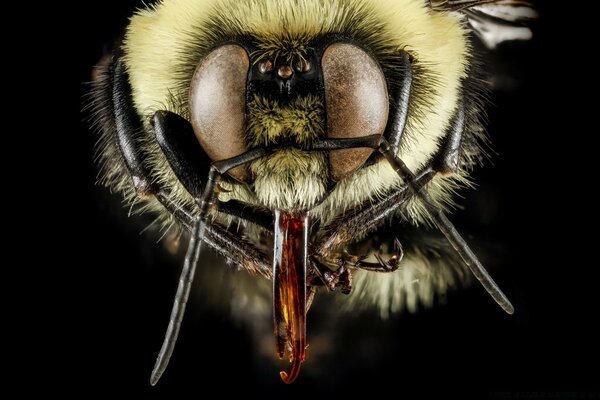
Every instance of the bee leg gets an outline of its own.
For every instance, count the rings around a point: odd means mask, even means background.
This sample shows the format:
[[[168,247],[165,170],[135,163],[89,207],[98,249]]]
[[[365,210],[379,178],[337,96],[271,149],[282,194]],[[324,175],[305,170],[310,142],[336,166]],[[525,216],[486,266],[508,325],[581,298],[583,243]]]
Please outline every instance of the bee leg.
[[[160,202],[177,217],[193,228],[178,286],[166,334],[150,379],[152,385],[156,384],[165,370],[173,352],[181,325],[202,247],[202,242],[208,242],[212,239],[212,246],[220,248],[227,257],[232,246],[248,248],[220,232],[207,221],[208,212],[215,202],[215,191],[222,175],[232,168],[246,163],[264,155],[267,151],[263,149],[248,152],[239,156],[213,163],[208,172],[208,177],[202,189],[198,176],[189,171],[195,168],[206,168],[205,161],[197,156],[188,154],[191,150],[181,148],[191,144],[189,132],[185,130],[186,123],[174,114],[155,114],[155,127],[158,127],[157,140],[175,172],[191,193],[201,194],[196,196],[200,214],[194,217],[190,211],[176,203],[165,190],[152,182],[150,169],[146,166],[141,140],[138,136],[143,130],[143,126],[134,109],[127,74],[121,61],[117,60],[114,68],[112,92],[113,108],[115,119],[117,145],[130,175],[137,193],[141,196],[155,195]],[[258,265],[259,257],[237,261],[252,266]],[[180,161],[175,158],[183,156],[189,160]],[[248,256],[253,251],[243,251],[244,256]],[[175,135],[174,139],[170,140],[167,135]],[[271,267],[267,266],[266,271]]]
[[[143,159],[144,155],[140,143],[140,139],[136,137],[143,129],[142,123],[134,110],[131,94],[131,89],[125,69],[121,61],[117,60],[115,65],[113,79],[113,103],[115,118],[117,144],[136,190],[139,195],[144,196],[156,195],[159,200],[164,196],[164,191],[157,189],[150,178],[151,174]],[[194,223],[193,230],[186,255],[172,311],[164,341],[151,376],[151,384],[155,385],[166,368],[173,351],[180,328],[201,248],[201,238],[204,234],[204,218],[197,218]],[[212,193],[205,198],[209,200],[213,197]],[[204,210],[209,210],[207,205]],[[177,214],[183,214],[182,210]]]
[[[323,256],[327,254],[330,248],[338,248],[352,241],[358,232],[364,234],[377,228],[381,221],[392,214],[404,204],[411,194],[407,187],[402,187],[388,197],[354,210],[344,218],[337,219],[323,230],[329,233],[320,239],[316,246],[316,252]],[[465,114],[464,105],[461,100],[455,114],[445,145],[433,166],[427,168],[411,181],[412,188],[418,191],[427,185],[437,173],[449,174],[457,171],[460,158],[460,150],[465,124]],[[394,101],[398,106],[393,112],[385,132],[383,141],[387,147],[387,157],[396,155],[403,130],[405,126],[412,81],[411,59],[409,53],[403,52],[403,63],[406,67],[404,78],[399,87]],[[366,137],[347,139],[327,139],[313,144],[315,150],[327,150],[358,147],[372,147],[372,137]],[[381,147],[379,143],[381,139],[377,138],[378,143],[375,147]]]
[[[195,199],[201,195],[204,183],[202,181],[208,174],[212,162],[203,150],[198,141],[191,125],[186,119],[174,113],[167,111],[157,111],[154,115],[153,120],[154,128],[157,141],[174,173],[185,188]],[[253,206],[234,200],[218,204],[218,211],[225,214],[236,217],[242,220],[256,224],[269,230],[273,230],[273,218],[271,213]]]
[[[343,294],[350,294],[352,289],[352,277],[351,273],[349,269],[345,269],[340,275],[339,280],[339,285]]]
[[[315,246],[316,253],[326,257],[330,249],[340,248],[347,244],[352,242],[359,234],[363,235],[374,230],[381,225],[382,221],[388,218],[405,204],[409,197],[409,192],[406,187],[401,187],[394,193],[384,198],[369,202],[365,205],[348,212],[343,218],[337,219],[323,229],[327,234],[322,237]],[[424,186],[434,177],[437,172],[431,169],[426,169],[415,179],[415,184],[419,186]]]
[[[339,266],[335,270],[330,268],[320,261],[313,258],[311,263],[312,267],[311,272],[307,278],[308,286],[324,286],[329,291],[334,291],[338,285],[340,276],[346,269],[344,265],[339,263],[339,259],[333,262]]]
[[[233,234],[224,227],[214,222],[212,222],[205,227],[205,235],[203,239],[213,250],[224,257],[234,265],[251,273],[257,273],[271,280],[272,270],[271,263],[266,255],[249,242],[237,235]],[[187,210],[181,208],[163,191],[159,191],[157,198],[169,212],[175,215],[180,219],[187,230],[191,233],[194,223],[194,216]]]
[[[403,77],[393,97],[393,103],[396,106],[390,110],[391,113],[384,136],[395,154],[398,150],[400,143],[406,124],[408,116],[413,78],[412,63],[410,54],[402,49],[401,54],[401,59],[403,67]]]
[[[153,183],[150,170],[144,161],[144,156],[141,144],[141,140],[138,136],[143,130],[143,125],[134,108],[128,76],[124,66],[121,60],[116,60],[113,70],[112,79],[112,96],[115,121],[117,145],[138,195],[145,197],[155,195],[160,202],[179,219],[187,222],[190,227],[194,223],[189,210],[185,210],[172,200],[167,192]]]
[[[309,287],[313,287],[322,286],[326,287],[328,291],[335,291],[338,287],[343,294],[350,294],[352,287],[352,278],[350,270],[344,265],[345,261],[339,258],[329,262],[340,265],[335,271],[326,266],[321,262],[314,259],[312,261],[313,268],[311,273],[307,278],[307,280]]]
[[[236,265],[252,273],[256,272],[268,278],[271,278],[271,265],[266,256],[251,244],[232,234],[224,228],[213,223],[206,226],[204,240],[218,253],[230,260]],[[272,230],[272,215],[244,204],[232,201],[217,204],[217,210],[264,227]],[[170,193],[159,187],[152,186],[152,192],[163,206],[182,223],[189,231],[193,230],[194,222],[197,218],[191,209],[182,206],[171,197]],[[145,176],[143,180],[150,181]]]
[[[211,165],[207,180],[201,196],[197,200],[199,208],[199,214],[194,220],[192,233],[186,255],[170,317],[169,323],[161,349],[152,372],[150,382],[154,386],[166,369],[173,352],[180,329],[199,258],[203,242],[205,241],[206,231],[209,222],[207,218],[210,210],[216,200],[216,189],[223,174],[231,169],[263,156],[267,150],[263,149],[256,149],[230,159],[215,162]]]
[[[272,232],[273,226],[273,220],[272,215],[264,210],[236,201],[223,202],[225,203],[218,202],[215,206],[217,211],[224,214],[238,218],[243,221],[253,223],[266,229]],[[192,229],[194,218],[192,211],[182,206],[172,199],[171,195],[159,187],[155,195],[162,205],[191,231]]]
[[[449,242],[462,259],[465,264],[486,290],[498,304],[509,314],[514,313],[514,308],[506,296],[494,281],[465,241],[441,209],[435,205],[425,187],[416,184],[416,177],[398,156],[392,152],[392,149],[386,141],[382,139],[379,151],[383,154],[392,167],[403,180],[414,195],[420,199],[422,204],[426,209],[430,217],[436,226]]]
[[[352,267],[374,272],[384,272],[384,273],[396,271],[399,267],[404,255],[402,244],[398,239],[394,239],[394,255],[387,261],[382,258],[379,254],[375,253],[374,256],[377,260],[377,263],[364,261],[365,257],[359,257],[351,255],[344,251],[345,263]]]
[[[458,106],[458,108],[451,125],[449,135],[448,133],[444,147],[436,164],[435,169],[445,175],[452,174],[458,170],[460,158],[460,151],[462,143],[462,137],[465,126],[465,111],[463,102],[461,101]]]
[[[245,222],[249,222],[262,227],[271,232],[273,231],[273,217],[272,213],[258,207],[234,200],[232,200],[225,202],[219,202],[217,208],[220,213],[235,217]]]

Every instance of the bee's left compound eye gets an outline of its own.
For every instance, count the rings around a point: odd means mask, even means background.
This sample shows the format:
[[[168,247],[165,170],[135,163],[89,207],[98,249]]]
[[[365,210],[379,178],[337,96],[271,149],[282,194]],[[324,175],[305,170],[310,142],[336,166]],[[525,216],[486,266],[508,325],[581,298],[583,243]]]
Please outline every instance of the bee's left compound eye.
[[[325,51],[322,58],[322,65],[325,88],[325,92],[327,115],[327,136],[331,138],[353,138],[377,134],[382,135],[387,124],[389,105],[387,86],[383,72],[377,62],[363,50],[357,46],[346,43],[336,43],[329,46]],[[331,151],[329,156],[331,173],[334,181],[338,181],[349,175],[363,164],[371,154],[373,150],[360,148]]]
[[[250,63],[247,52],[240,46],[231,44],[222,46],[214,50],[205,57],[197,68],[192,79],[189,98],[190,119],[196,136],[208,156],[215,161],[231,158],[245,152],[246,146],[244,137],[245,129],[244,125],[246,81]],[[249,176],[248,170],[244,167],[237,167],[228,173],[240,181],[247,181]]]

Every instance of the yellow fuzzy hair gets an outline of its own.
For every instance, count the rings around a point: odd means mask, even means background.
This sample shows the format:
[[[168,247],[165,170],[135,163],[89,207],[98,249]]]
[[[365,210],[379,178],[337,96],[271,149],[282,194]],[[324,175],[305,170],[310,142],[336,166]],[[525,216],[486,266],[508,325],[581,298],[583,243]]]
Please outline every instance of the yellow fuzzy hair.
[[[415,92],[403,141],[399,154],[411,170],[419,170],[436,152],[457,105],[462,80],[466,77],[470,51],[464,26],[459,16],[452,13],[431,11],[422,0],[299,0],[277,1],[245,0],[164,0],[150,9],[141,11],[133,17],[127,30],[124,46],[125,61],[133,90],[134,103],[139,115],[150,116],[159,108],[186,113],[189,77],[184,74],[190,63],[196,66],[203,55],[201,51],[182,58],[182,43],[192,43],[209,30],[211,19],[217,17],[229,24],[224,29],[250,34],[262,39],[264,51],[276,51],[276,42],[295,43],[302,53],[301,43],[324,33],[336,32],[349,10],[357,10],[371,18],[373,28],[383,39],[386,46],[409,51],[414,58],[416,64],[427,71],[427,75],[414,77],[421,89]],[[382,195],[402,182],[386,163],[378,163],[352,175],[338,184],[334,190],[312,214],[326,221],[348,208]],[[259,202],[255,193],[242,186],[235,186],[221,199],[235,198],[251,202]],[[437,180],[449,184],[447,188],[431,193],[441,202],[451,201],[445,195],[456,183],[456,178]],[[190,204],[191,200],[180,190],[173,188],[173,192],[180,197],[181,202]],[[300,191],[316,197],[317,192]],[[314,204],[316,199],[304,199],[309,204]],[[262,197],[276,197],[275,192]]]

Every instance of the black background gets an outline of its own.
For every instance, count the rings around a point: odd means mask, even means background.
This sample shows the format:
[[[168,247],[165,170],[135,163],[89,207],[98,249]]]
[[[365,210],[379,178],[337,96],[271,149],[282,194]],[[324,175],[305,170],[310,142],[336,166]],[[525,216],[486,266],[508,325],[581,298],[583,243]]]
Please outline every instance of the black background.
[[[94,183],[93,137],[81,115],[81,102],[92,67],[124,25],[139,1],[91,1],[63,9],[50,4],[37,37],[25,45],[37,51],[24,68],[33,87],[16,100],[29,114],[24,119],[34,137],[45,162],[19,180],[34,192],[23,203],[28,211],[17,236],[34,245],[19,251],[41,271],[21,278],[41,284],[33,293],[17,290],[17,303],[26,305],[20,315],[29,322],[21,335],[28,338],[18,350],[23,356],[17,370],[28,378],[26,389],[36,389],[32,382],[43,382],[45,392],[74,392],[84,396],[101,393],[126,394],[163,398],[179,392],[199,398],[208,389],[228,395],[239,392],[264,396],[350,394],[362,390],[381,397],[410,398],[409,394],[439,393],[441,399],[455,392],[475,398],[523,398],[548,397],[557,392],[598,391],[598,353],[595,300],[592,273],[597,264],[591,243],[594,236],[571,224],[576,220],[591,228],[594,208],[582,199],[587,190],[579,182],[594,159],[572,156],[585,147],[583,134],[577,127],[574,100],[566,91],[579,77],[568,68],[576,59],[561,39],[566,30],[562,13],[542,4],[533,42],[511,45],[492,55],[488,66],[511,76],[517,87],[494,92],[489,110],[489,130],[495,152],[492,163],[474,173],[480,188],[464,192],[466,209],[453,215],[460,229],[497,246],[501,266],[492,272],[517,309],[514,316],[506,316],[479,286],[450,295],[446,304],[415,315],[401,315],[384,322],[368,313],[336,322],[333,330],[336,346],[316,365],[309,360],[296,384],[286,387],[276,375],[282,364],[269,363],[257,356],[247,331],[230,320],[227,312],[211,311],[210,299],[200,294],[190,306],[175,354],[158,387],[149,386],[149,375],[164,334],[181,261],[169,256],[151,233],[139,234],[145,220],[136,216],[126,220],[127,210],[120,207],[118,198]]]

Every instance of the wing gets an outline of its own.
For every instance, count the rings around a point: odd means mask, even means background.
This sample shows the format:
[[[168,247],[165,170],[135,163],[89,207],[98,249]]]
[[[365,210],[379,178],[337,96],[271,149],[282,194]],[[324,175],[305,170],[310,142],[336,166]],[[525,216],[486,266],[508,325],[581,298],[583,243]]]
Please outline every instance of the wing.
[[[488,48],[493,49],[501,42],[513,40],[529,40],[532,36],[532,32],[528,26],[538,15],[530,2],[515,0],[430,0],[430,5],[433,10],[459,12],[465,15],[469,24],[474,32]]]

